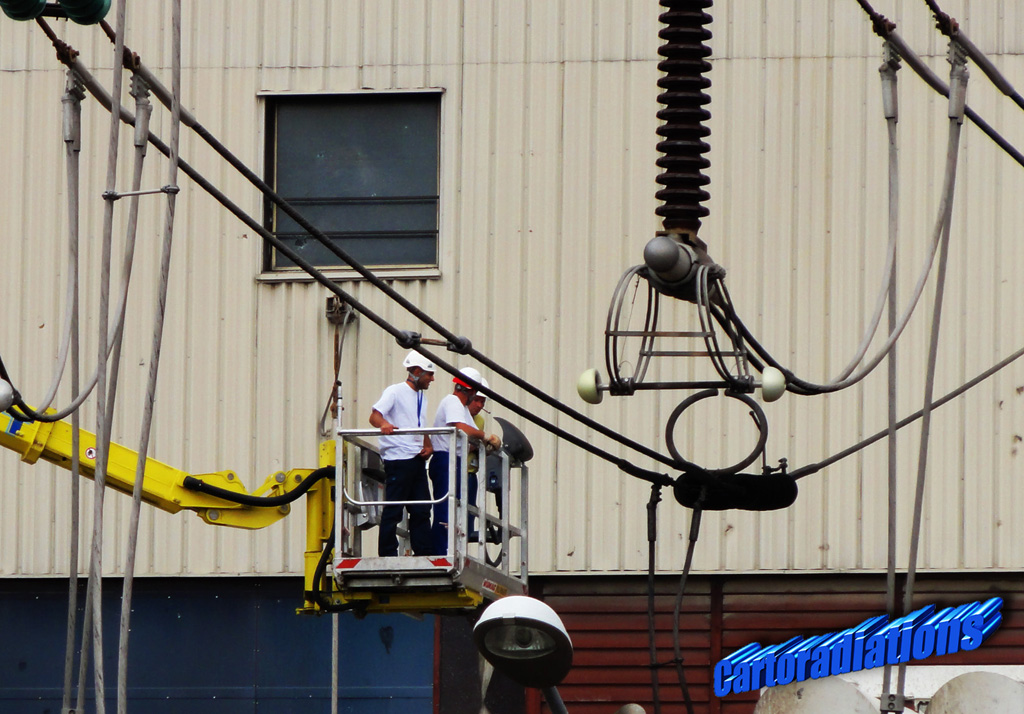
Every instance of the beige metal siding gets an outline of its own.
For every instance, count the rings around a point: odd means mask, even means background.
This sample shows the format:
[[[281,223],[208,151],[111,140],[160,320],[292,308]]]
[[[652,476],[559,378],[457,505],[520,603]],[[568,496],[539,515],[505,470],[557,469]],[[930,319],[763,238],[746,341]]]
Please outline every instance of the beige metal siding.
[[[537,386],[635,440],[664,449],[664,422],[684,393],[645,393],[587,408],[575,397],[575,377],[588,365],[603,365],[603,326],[612,289],[655,230],[657,5],[649,2],[395,0],[185,5],[185,105],[255,171],[264,171],[263,94],[442,89],[440,278],[395,281],[403,295]],[[858,343],[881,283],[886,235],[886,142],[878,76],[881,44],[853,1],[720,1],[713,9],[711,214],[701,230],[744,318],[782,361],[810,380],[826,380],[842,368]],[[252,490],[275,470],[316,465],[317,423],[331,384],[333,332],[322,315],[327,290],[308,282],[259,282],[261,239],[183,177],[152,455],[193,472],[234,468]],[[5,317],[0,323],[0,350],[28,399],[44,393],[58,345],[65,277],[65,198],[59,104],[64,75],[38,28],[0,21],[0,86],[5,188],[0,198]],[[1020,500],[1024,367],[1016,364],[934,414],[921,568],[1018,569],[1024,559],[1024,540],[1012,509]],[[1024,172],[969,123],[964,129],[936,389],[940,396],[1020,347],[1024,317],[1017,229],[1024,221]],[[802,482],[798,504],[785,512],[706,514],[695,562],[697,571],[876,570],[886,566],[886,446],[880,443]],[[525,427],[538,453],[531,470],[532,561],[535,572],[636,571],[646,567],[645,485],[495,406],[492,411]],[[144,510],[138,571],[147,574],[300,573],[305,531],[301,512],[255,535],[209,527],[190,514],[169,515]],[[5,453],[1,456],[0,575],[50,575],[67,571],[68,477],[45,466],[24,467]],[[900,72],[902,200],[899,288],[903,305],[921,266],[937,208],[946,132],[945,104],[906,69]],[[829,397],[793,397],[765,407],[772,427],[767,459],[803,467],[885,427],[885,365],[859,386]],[[162,217],[160,198],[144,198],[114,437],[129,446],[137,444]],[[86,101],[83,165],[84,362],[94,364],[99,245],[109,122],[105,111]],[[380,388],[400,378],[401,348],[369,321],[360,318],[347,338],[343,371],[346,425],[362,427]],[[1007,75],[1024,85],[1024,10],[1006,0],[978,3],[943,2]],[[747,415],[732,406],[702,401],[679,444],[710,464],[730,463],[749,450],[753,435]],[[920,409],[934,280],[899,346],[899,415]],[[130,2],[128,42],[169,84],[169,11],[155,0]],[[944,46],[922,4],[877,2],[939,74],[945,75]],[[257,192],[186,131],[182,155],[256,218],[263,208]],[[973,69],[968,101],[1015,145],[1024,146],[1022,115]],[[690,515],[666,495],[660,510],[659,569],[681,568]],[[900,432],[900,560],[906,559],[919,427]],[[53,21],[102,81],[110,82],[111,45],[97,31]],[[621,457],[631,453],[578,425],[493,375],[486,375],[498,392]],[[109,496],[106,572],[121,572],[128,499]],[[427,330],[360,281],[342,286],[401,329]],[[662,328],[692,329],[696,315],[685,304],[667,304]],[[662,365],[652,376],[708,378],[708,363]],[[144,186],[165,183],[165,160],[152,149]],[[122,130],[119,187],[128,182],[130,133]],[[435,406],[451,383],[441,376],[428,395]],[[157,108],[153,130],[167,137],[167,113]],[[84,481],[83,519],[88,523],[91,484]],[[115,243],[122,242],[124,207],[119,205]],[[95,430],[94,408],[85,407],[84,425]]]

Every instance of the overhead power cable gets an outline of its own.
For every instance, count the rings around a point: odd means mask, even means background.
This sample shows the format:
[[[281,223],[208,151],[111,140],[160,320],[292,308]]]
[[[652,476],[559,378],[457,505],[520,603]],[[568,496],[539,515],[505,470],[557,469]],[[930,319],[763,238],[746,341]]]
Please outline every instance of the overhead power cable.
[[[923,509],[923,505],[930,441],[930,430],[935,377],[948,256],[952,209],[950,203],[943,218],[942,241],[935,294],[923,401],[921,429],[911,535],[903,608],[905,612],[910,612],[913,600]],[[952,42],[949,50],[951,67],[950,75],[948,161],[953,169],[947,171],[947,179],[951,184],[955,182],[956,169],[968,78],[965,56],[957,43]],[[906,662],[900,662],[897,684],[897,697],[902,700],[906,675]]]
[[[258,223],[246,214],[183,160],[179,159],[179,165],[184,173],[215,198],[238,218],[293,261],[319,282],[373,321],[398,339],[405,339],[406,335],[389,324],[380,322],[367,313],[365,308],[318,271],[297,256]],[[648,448],[629,440],[554,400],[554,405],[545,394],[539,398],[580,421],[585,425],[663,464],[674,467],[675,463],[666,457]],[[581,441],[576,436],[567,439],[572,443],[611,462],[629,473],[639,471],[645,480],[666,484],[672,481],[666,475],[639,469],[627,462]],[[57,48],[59,60],[87,74],[89,74],[65,44],[59,41],[47,27],[41,22]],[[525,411],[489,390],[481,388],[480,391],[542,427],[551,430],[548,423]],[[161,101],[166,103],[168,94],[159,82],[139,62],[139,71],[150,81],[155,95]],[[93,81],[87,83],[88,90],[108,109],[112,108],[110,100],[100,86]],[[495,364],[475,350],[465,352],[486,364],[499,373],[505,372],[500,366]],[[826,466],[826,461],[791,472],[795,475],[806,475]],[[165,155],[169,153],[168,149],[158,137],[150,133],[150,142]],[[522,386],[530,393],[538,396],[536,388],[520,382],[518,377],[511,375],[510,380]],[[120,113],[123,121],[131,124],[135,121],[128,111],[121,107]],[[188,112],[182,110],[182,121],[193,129],[197,128],[190,123],[194,120]],[[454,339],[453,346],[457,346],[463,343],[462,339],[445,332],[441,333]],[[437,363],[448,371],[454,372],[454,368],[440,360],[434,358]],[[947,395],[950,399],[966,391],[966,388]],[[371,282],[380,281],[364,268],[368,274],[367,279]],[[747,330],[744,336],[753,343],[757,342]],[[248,178],[262,184],[260,179],[250,172]],[[418,351],[432,357],[422,346],[417,346]],[[562,436],[563,432],[554,427],[555,436]],[[332,250],[338,248],[329,242],[325,244]],[[359,272],[360,264],[354,263],[352,267]],[[385,284],[382,288],[387,293],[391,288]],[[403,303],[404,299],[395,294],[398,301]],[[238,160],[231,157],[228,162],[233,163]],[[853,448],[863,448],[868,444],[863,444]],[[839,454],[837,460],[848,454]],[[126,49],[125,56],[129,55],[131,51]],[[200,135],[209,133],[202,129]],[[937,405],[945,402],[940,400]],[[315,235],[315,228],[311,235]]]
[[[909,46],[895,30],[895,24],[873,9],[867,0],[857,0],[858,4],[864,9],[872,21],[873,28],[878,35],[891,43],[904,61],[930,86],[937,92],[948,98],[949,94],[949,87]],[[981,117],[967,104],[964,110],[965,115],[981,130],[1020,165],[1024,167],[1024,155]]]
[[[1015,89],[1011,83],[995,66],[992,62],[970,39],[957,21],[941,10],[936,0],[924,0],[935,16],[938,29],[945,35],[962,46],[968,56],[989,78],[998,89],[1013,100],[1018,106],[1024,109],[1024,97]]]
[[[179,169],[235,216],[331,292],[404,345],[408,344],[409,334],[393,325],[353,297],[237,205],[187,162],[179,157],[178,162]],[[491,390],[480,387],[479,391],[494,399],[498,403],[562,439],[611,463],[629,475],[654,483],[670,485],[674,480],[666,474],[638,467],[629,460],[616,456],[570,433]],[[674,469],[674,460],[638,443],[579,413],[513,375],[515,383],[528,386],[527,391],[576,419],[583,424],[633,450]],[[69,63],[82,78],[86,89],[109,111],[113,106],[112,99],[77,58],[66,53],[57,52],[62,62]],[[431,352],[421,345],[407,345],[418,351],[450,374],[461,374],[456,367]],[[164,155],[170,154],[168,146],[150,131],[148,141]],[[125,107],[118,107],[121,120],[133,126],[135,118]],[[508,372],[473,350],[466,354],[477,355],[480,362],[490,365],[499,373]],[[159,96],[155,86],[151,85],[155,96]],[[183,111],[182,122],[187,124]]]
[[[864,449],[888,435],[889,429],[883,429],[849,447],[818,462],[801,467],[790,472],[790,476],[797,480],[818,472],[827,467]],[[963,394],[998,372],[1024,355],[1024,348],[1021,348],[970,380],[936,400],[932,402],[932,410],[937,409]],[[894,425],[897,430],[906,427],[923,416],[923,410],[919,410],[901,420]]]
[[[165,218],[151,351],[136,469],[125,562],[121,610],[118,658],[118,714],[127,714],[127,678],[129,639],[138,533],[148,451],[151,434],[165,318],[175,217],[180,128],[181,62],[182,35],[181,30],[181,0],[171,0],[172,30],[172,89],[170,154],[168,165],[168,182],[165,193]],[[137,127],[135,140],[143,155],[148,144],[148,123]],[[133,81],[140,95],[144,95],[148,106],[148,86],[138,74],[133,74]]]
[[[466,338],[456,335],[351,256],[309,221],[215,137],[189,112],[182,110],[182,122],[192,129],[223,158],[311,236],[376,288],[446,340],[450,350],[471,357],[541,401],[591,429],[635,451],[670,467],[676,467],[675,461],[614,431],[558,400],[517,375],[474,348]],[[170,97],[160,82],[128,47],[124,49],[125,61],[131,61],[138,72],[146,78],[158,99],[166,104]],[[476,385],[481,393],[500,401],[497,395],[488,389]],[[260,234],[281,250],[278,241],[267,238],[268,233],[260,227]],[[404,345],[430,356],[420,345],[412,343]],[[294,261],[308,273],[314,275],[305,266],[313,267],[306,261]],[[457,372],[434,359],[453,375]],[[109,37],[111,29],[105,23],[101,23]],[[345,300],[351,304],[353,299],[348,296]],[[291,254],[285,253],[293,261]]]
[[[80,316],[79,291],[80,261],[79,249],[80,239],[80,202],[81,102],[85,95],[81,82],[72,70],[67,70],[65,90],[62,100],[68,200],[67,204],[70,284],[72,288],[69,292],[69,328],[71,359],[71,393],[79,392],[81,364],[79,322]],[[80,690],[77,701],[73,703],[76,643],[78,627],[79,561],[80,537],[80,412],[76,410],[72,413],[72,440],[70,492],[70,516],[68,601],[65,648],[65,662],[61,711],[81,710],[85,690]]]
[[[954,198],[952,184],[948,179],[944,184],[934,231],[920,272],[909,302],[895,327],[890,333],[885,343],[874,356],[857,372],[850,374],[848,370],[856,364],[852,362],[844,372],[845,376],[835,381],[824,383],[813,383],[798,376],[775,359],[731,308],[724,322],[731,322],[750,345],[754,352],[768,364],[780,370],[785,376],[788,389],[802,395],[815,395],[834,392],[850,387],[863,380],[878,366],[900,338],[915,310],[926,285],[942,235],[943,218]],[[885,292],[880,297],[878,309],[886,302],[895,254],[895,242],[891,239],[885,269],[889,275],[885,283]],[[863,356],[863,350],[868,344],[863,341],[858,355]],[[881,315],[880,310],[876,309],[874,321]],[[947,178],[951,169],[947,161]]]
[[[757,355],[770,365],[782,371],[786,378],[789,391],[804,395],[819,394],[838,391],[859,382],[877,367],[901,335],[913,312],[922,293],[940,241],[942,220],[947,204],[953,200],[952,194],[946,191],[943,195],[930,248],[907,309],[886,342],[876,355],[858,372],[850,374],[853,367],[863,355],[873,330],[869,328],[855,358],[835,381],[821,384],[810,382],[799,377],[785,367],[768,352],[733,311],[728,316]],[[871,19],[875,31],[888,41],[890,47],[936,90],[945,96],[949,97],[949,88],[906,44],[895,31],[895,25],[871,7],[867,0],[857,0]],[[965,104],[964,113],[991,136],[1024,166],[1024,156],[992,131],[990,127]],[[884,301],[884,296],[880,295],[874,318],[880,316],[880,308]],[[886,273],[890,273],[892,253],[887,251]],[[873,317],[872,328],[877,323]],[[720,323],[729,321],[719,318]]]
[[[110,383],[110,394],[107,393],[107,346],[104,342],[107,333],[109,304],[109,282],[114,206],[112,199],[104,202],[97,349],[98,372],[96,412],[97,429],[96,438],[97,455],[94,476],[93,532],[89,572],[89,590],[92,594],[93,681],[97,714],[105,714],[106,707],[104,671],[102,612],[102,554],[105,492],[114,403],[117,381],[115,373]],[[117,0],[115,50],[112,65],[112,96],[119,107],[124,75],[119,60],[123,48],[126,11],[126,0]],[[108,154],[105,196],[116,191],[120,121],[116,113],[112,111],[108,139]],[[111,362],[116,373],[120,350],[116,349]]]
[[[897,385],[897,349],[894,345],[887,358],[887,509],[887,546],[886,613],[892,621],[898,616],[896,610],[896,550],[897,526]],[[899,226],[899,200],[898,103],[898,72],[901,67],[898,55],[889,43],[885,41],[883,51],[883,63],[881,68],[883,108],[886,120],[888,139],[888,232],[891,240],[895,240]],[[897,283],[894,278],[890,283],[888,306],[888,324],[890,333],[894,330],[898,321],[897,308]],[[882,693],[885,697],[890,693],[892,665],[886,662],[883,668],[882,683]],[[896,270],[895,260],[890,268],[895,276]]]

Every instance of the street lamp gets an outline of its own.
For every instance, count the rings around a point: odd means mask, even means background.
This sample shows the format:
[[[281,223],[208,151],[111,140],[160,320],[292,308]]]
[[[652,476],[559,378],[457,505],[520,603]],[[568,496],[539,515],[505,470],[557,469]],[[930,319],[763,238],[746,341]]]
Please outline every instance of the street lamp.
[[[568,713],[556,688],[571,668],[573,652],[571,641],[563,624],[553,609],[541,601],[525,596],[509,596],[498,600],[488,607],[474,627],[473,634],[475,644],[486,660],[514,681],[524,686],[539,688],[553,711],[562,714]]]

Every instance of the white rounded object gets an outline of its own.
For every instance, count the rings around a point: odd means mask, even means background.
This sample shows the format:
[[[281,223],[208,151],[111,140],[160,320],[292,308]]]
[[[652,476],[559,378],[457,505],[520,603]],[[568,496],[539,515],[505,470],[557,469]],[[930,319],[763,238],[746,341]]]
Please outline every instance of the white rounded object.
[[[595,368],[591,368],[584,371],[580,376],[577,382],[577,391],[582,400],[591,404],[599,404],[603,399],[603,395],[600,389],[600,376]]]
[[[782,372],[776,368],[767,365],[762,372],[762,383],[761,387],[762,399],[766,402],[773,402],[779,399],[786,391],[786,379]]]
[[[829,677],[821,679],[804,681],[766,688],[754,709],[754,714],[878,714],[878,705],[871,702],[855,685],[838,677]]]
[[[479,371],[472,367],[465,367],[460,369],[460,373],[464,375],[470,379],[476,382],[481,382],[482,377]]]
[[[403,362],[403,366],[407,369],[411,369],[413,367],[419,367],[427,372],[435,372],[435,365],[425,356],[414,350],[413,350],[408,353]]]
[[[1019,714],[1024,711],[1024,684],[997,673],[979,671],[966,673],[949,680],[932,696],[927,710],[929,714],[960,714],[965,711],[974,714]]]
[[[0,379],[0,411],[5,411],[13,405],[14,401],[14,390],[11,384],[5,380]]]
[[[473,629],[473,637],[478,650],[495,668],[523,686],[543,688],[556,686],[568,673],[572,666],[573,650],[571,640],[561,620],[552,608],[539,600],[525,596],[509,596],[500,599],[487,607]]]
[[[563,633],[567,639],[568,634],[559,616],[549,605],[533,597],[517,595],[504,597],[499,599],[487,607],[477,623],[477,627],[495,619],[515,618],[525,621],[532,621],[548,625]]]

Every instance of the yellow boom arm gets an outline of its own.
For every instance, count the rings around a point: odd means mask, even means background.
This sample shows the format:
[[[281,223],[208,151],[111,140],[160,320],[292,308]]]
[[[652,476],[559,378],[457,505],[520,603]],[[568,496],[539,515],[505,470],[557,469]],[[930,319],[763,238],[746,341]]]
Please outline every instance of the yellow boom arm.
[[[284,495],[298,487],[313,470],[297,469],[273,474],[254,492],[248,493],[234,472],[225,471],[203,474],[189,474],[150,458],[146,460],[142,500],[172,514],[184,509],[194,510],[206,523],[247,529],[263,528],[283,518],[291,510],[288,504],[271,507],[244,505],[184,487],[188,477],[245,496],[268,497]],[[39,458],[70,470],[72,455],[72,426],[66,422],[22,422],[5,413],[0,413],[0,446],[18,452],[25,463],[36,463]],[[136,451],[111,443],[106,480],[106,486],[130,495],[134,488],[138,455]],[[80,429],[80,471],[83,476],[94,479],[97,453],[95,435]]]

